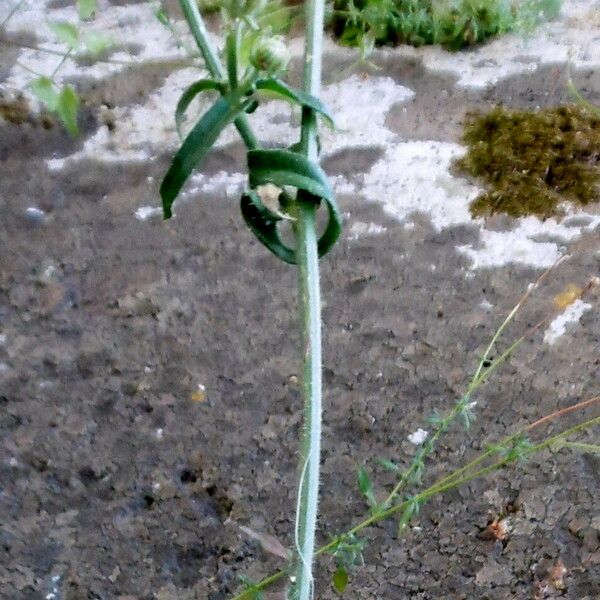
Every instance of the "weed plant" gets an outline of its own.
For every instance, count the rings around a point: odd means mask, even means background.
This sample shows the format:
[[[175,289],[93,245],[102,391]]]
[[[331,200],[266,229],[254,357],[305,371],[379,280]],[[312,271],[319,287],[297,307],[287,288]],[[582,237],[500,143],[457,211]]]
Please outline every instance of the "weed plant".
[[[376,466],[395,473],[397,482],[387,491],[378,489],[371,474],[365,466],[359,466],[357,474],[357,486],[369,508],[369,514],[355,526],[345,532],[330,536],[330,540],[315,552],[316,557],[328,556],[333,563],[331,585],[340,595],[346,590],[352,573],[365,563],[362,555],[367,542],[361,535],[364,530],[388,519],[396,519],[398,539],[402,536],[413,519],[428,501],[445,492],[510,466],[519,465],[544,450],[569,450],[600,454],[600,444],[570,441],[573,435],[600,427],[600,416],[593,416],[553,434],[536,438],[536,434],[566,416],[587,411],[600,405],[600,395],[570,405],[543,416],[494,443],[487,446],[484,451],[461,467],[432,483],[425,485],[427,469],[434,455],[436,447],[441,437],[453,427],[461,424],[466,434],[475,417],[477,402],[475,394],[485,382],[523,343],[548,323],[550,315],[531,327],[520,337],[502,348],[502,335],[532,294],[565,258],[561,258],[532,285],[499,326],[481,357],[464,393],[445,414],[435,413],[422,425],[428,429],[419,429],[422,438],[410,463],[404,467],[387,459],[376,459]],[[244,589],[231,600],[264,600],[263,591],[284,578],[293,576],[290,567],[286,567],[258,582],[243,580]],[[582,289],[570,295],[569,303],[582,298],[600,285],[600,280],[593,276]],[[559,308],[564,309],[568,304],[563,303]],[[264,544],[264,550],[273,552]]]
[[[375,46],[405,44],[416,46],[438,44],[449,50],[457,50],[480,43],[493,36],[513,31],[528,31],[544,20],[555,18],[560,10],[561,0],[334,0],[331,21],[334,33],[342,44],[360,47],[364,56]]]
[[[240,208],[245,222],[260,242],[278,258],[287,263],[298,265],[298,300],[302,339],[304,426],[300,448],[295,529],[295,549],[288,597],[292,600],[312,599],[314,587],[313,570],[319,485],[322,381],[321,350],[321,312],[319,259],[331,249],[341,232],[341,219],[331,187],[319,165],[318,116],[333,125],[332,118],[320,100],[322,42],[325,6],[323,0],[309,0],[305,5],[306,15],[303,90],[292,88],[280,78],[291,58],[285,39],[276,32],[274,24],[265,19],[267,3],[260,0],[225,0],[220,4],[225,29],[224,66],[212,45],[196,0],[179,0],[182,10],[210,75],[191,84],[184,92],[175,111],[178,127],[190,103],[200,92],[218,92],[218,98],[209,110],[199,119],[186,136],[163,180],[160,190],[165,218],[172,217],[172,206],[186,181],[228,125],[234,123],[247,147],[248,189],[241,197]],[[263,149],[250,127],[245,115],[258,109],[263,93],[278,97],[300,107],[302,112],[301,130],[297,143],[286,149]],[[281,239],[279,226],[282,221],[292,224],[295,242],[292,248]],[[328,222],[321,236],[317,238],[316,213],[320,206],[327,212]]]

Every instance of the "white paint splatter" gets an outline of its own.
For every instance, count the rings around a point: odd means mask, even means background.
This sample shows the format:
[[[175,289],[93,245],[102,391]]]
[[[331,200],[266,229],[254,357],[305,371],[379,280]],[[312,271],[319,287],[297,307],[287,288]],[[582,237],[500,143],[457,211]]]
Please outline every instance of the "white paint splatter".
[[[26,210],[26,214],[31,217],[37,219],[44,219],[46,215],[45,211],[42,210],[36,207],[28,207]]]
[[[567,329],[572,325],[579,322],[584,313],[592,308],[592,305],[583,301],[578,299],[567,307],[564,312],[557,316],[549,325],[544,334],[544,342],[552,345],[561,337],[566,333]]]
[[[404,221],[417,211],[427,214],[436,230],[472,221],[468,208],[469,202],[478,194],[479,189],[465,179],[454,177],[448,172],[452,161],[464,152],[463,148],[457,144],[433,141],[417,141],[413,142],[402,142],[388,149],[384,157],[376,163],[364,178],[364,194],[371,200],[381,202],[387,212],[395,218]]]
[[[418,428],[415,432],[409,435],[407,439],[414,445],[421,445],[426,440],[429,435],[427,431],[422,429],[423,428]]]
[[[457,144],[432,141],[413,141],[391,145],[383,156],[364,177],[364,193],[371,200],[381,202],[387,213],[406,224],[409,217],[416,212],[425,213],[437,231],[462,224],[475,224],[480,226],[480,238],[476,244],[460,245],[456,249],[471,259],[471,269],[496,267],[514,263],[543,268],[552,265],[563,252],[563,244],[580,236],[583,229],[592,230],[600,224],[600,215],[588,214],[563,204],[564,209],[574,215],[585,218],[583,227],[567,226],[554,219],[541,220],[533,216],[519,219],[512,230],[503,231],[487,230],[483,219],[472,219],[469,210],[470,203],[481,190],[465,179],[453,175],[450,171],[452,162],[464,153],[464,148]]]
[[[484,298],[479,305],[481,308],[487,311],[489,311],[493,309],[495,307],[485,298]]]
[[[139,220],[144,221],[152,217],[157,216],[162,214],[162,208],[154,206],[142,206],[137,209],[135,213],[135,217]]]
[[[371,222],[367,223],[356,221],[350,226],[348,233],[348,239],[355,240],[361,237],[372,235],[379,235],[385,232],[386,228],[382,225]]]

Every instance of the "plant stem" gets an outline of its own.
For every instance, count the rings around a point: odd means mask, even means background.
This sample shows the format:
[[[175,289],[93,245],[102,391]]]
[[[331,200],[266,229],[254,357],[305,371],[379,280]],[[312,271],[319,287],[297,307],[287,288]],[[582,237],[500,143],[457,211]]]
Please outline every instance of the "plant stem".
[[[574,448],[579,450],[583,450],[585,452],[596,453],[600,453],[600,445],[591,444],[575,442],[566,442],[565,445],[570,448]]]
[[[296,260],[298,267],[298,279],[302,342],[304,348],[303,371],[304,428],[300,459],[300,476],[296,520],[296,542],[298,557],[292,599],[297,600],[309,600],[313,594],[313,565],[318,504],[321,428],[322,398],[321,331],[321,308],[318,255],[315,218],[318,205],[309,194],[299,192],[297,198],[298,212],[296,228]],[[321,80],[321,66],[324,7],[324,0],[309,0],[306,4],[306,29],[304,67],[304,91],[316,97],[320,96]],[[313,110],[303,107],[300,149],[312,161],[318,161],[317,120]]]
[[[214,78],[225,80],[227,74],[220,61],[217,53],[211,43],[201,15],[196,0],[180,0],[180,5],[190,28],[197,45],[203,57],[207,69]],[[234,124],[240,134],[248,149],[255,149],[259,147],[259,143],[251,129],[246,117],[243,115],[234,120]]]
[[[297,219],[295,227],[296,245],[296,261],[298,266],[299,304],[302,340],[304,349],[303,368],[304,429],[301,447],[300,472],[296,521],[296,545],[299,554],[294,589],[294,600],[310,600],[313,589],[312,566],[314,555],[319,483],[322,379],[321,366],[321,319],[318,247],[315,222],[317,205],[314,198],[299,191],[297,199]],[[305,49],[304,88],[306,92],[318,97],[321,84],[321,65],[324,0],[311,0],[307,2],[306,13],[307,32]],[[207,31],[195,0],[180,0],[181,7],[208,70],[214,77],[225,81],[227,74],[209,39]],[[317,122],[315,112],[305,107],[302,114],[301,151],[311,160],[318,160]],[[253,149],[259,146],[245,116],[240,116],[234,122],[247,147]],[[277,575],[272,581],[279,579],[283,575]]]
[[[315,207],[313,202],[299,200],[296,233],[296,260],[298,268],[299,306],[301,321],[302,344],[304,348],[303,365],[303,384],[304,424],[300,458],[300,476],[296,520],[296,546],[299,553],[295,586],[297,593],[293,600],[306,600],[310,599],[313,583],[312,570],[318,502],[321,424],[321,395],[322,391],[321,370],[321,328],[319,271],[316,234],[315,229]]]

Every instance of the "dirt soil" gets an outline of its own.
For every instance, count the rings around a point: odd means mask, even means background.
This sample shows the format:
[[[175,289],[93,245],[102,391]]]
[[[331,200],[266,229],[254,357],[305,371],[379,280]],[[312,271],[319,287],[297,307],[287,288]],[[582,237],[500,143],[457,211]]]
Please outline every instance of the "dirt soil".
[[[275,536],[292,547],[298,436],[301,428],[295,270],[273,259],[244,226],[236,202],[209,195],[179,205],[173,222],[134,219],[135,207],[153,203],[170,155],[145,164],[81,161],[71,168],[50,171],[44,159],[72,154],[101,123],[93,105],[83,114],[83,137],[73,142],[56,127],[48,131],[34,124],[0,124],[0,503],[0,596],[7,600],[225,600],[240,588],[240,575],[257,579],[282,565],[239,530],[240,525]],[[406,465],[416,449],[406,438],[436,409],[443,412],[458,398],[496,327],[541,270],[517,266],[473,270],[455,246],[478,242],[477,223],[436,231],[424,216],[414,215],[412,228],[392,219],[358,193],[339,195],[341,208],[349,214],[345,237],[322,262],[325,404],[319,542],[349,527],[369,512],[356,486],[356,467],[384,457]],[[429,501],[404,537],[398,540],[393,520],[366,531],[365,564],[353,574],[345,597],[352,599],[492,600],[558,598],[589,600],[600,598],[600,457],[566,450],[544,454]],[[477,418],[469,431],[453,428],[428,462],[426,481],[433,481],[504,435],[554,410],[598,394],[600,329],[597,291],[587,300],[594,306],[553,346],[543,342],[543,329],[526,342],[475,396]],[[416,91],[415,99],[387,116],[389,126],[407,138],[459,141],[465,111],[502,101],[509,106],[551,105],[562,101],[561,66],[503,81],[494,88],[478,92],[458,90],[451,77],[426,76],[416,60],[386,67],[393,79]],[[504,345],[553,312],[553,296],[570,284],[583,285],[600,271],[600,242],[598,228],[565,249],[571,254],[510,327]],[[380,155],[379,149],[349,149],[324,163],[330,174],[365,172]],[[236,144],[214,153],[205,164],[209,172],[243,169],[243,148]],[[327,558],[318,564],[316,599],[337,598],[328,583],[333,563]],[[385,233],[355,237],[348,234],[352,221],[380,224]],[[504,516],[509,530],[503,542],[484,535],[487,523]],[[108,78],[96,88],[127,103],[139,101],[115,89],[120,80]],[[394,482],[389,473],[375,471],[379,494]],[[147,95],[162,79],[150,72],[142,89]],[[487,227],[512,227],[512,219],[492,219]],[[560,562],[566,567],[562,585],[552,579]],[[576,421],[567,417],[545,431],[556,431]],[[580,440],[598,441],[598,428]],[[25,211],[34,204],[46,212],[42,215]],[[593,100],[600,88],[587,87]]]

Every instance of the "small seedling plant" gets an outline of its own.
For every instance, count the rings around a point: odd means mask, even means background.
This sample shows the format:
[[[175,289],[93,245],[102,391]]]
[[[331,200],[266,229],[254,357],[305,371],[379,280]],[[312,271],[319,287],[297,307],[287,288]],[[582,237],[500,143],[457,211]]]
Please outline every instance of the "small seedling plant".
[[[55,64],[51,71],[45,73],[39,72],[26,64],[19,63],[20,67],[32,76],[27,86],[32,95],[37,98],[46,110],[57,117],[71,136],[76,136],[79,130],[77,121],[81,100],[73,85],[56,83],[61,70],[69,59],[94,61],[102,57],[114,43],[111,37],[105,33],[94,29],[90,24],[97,12],[97,0],[76,0],[77,20],[48,20],[47,26],[55,41],[62,48],[58,50],[41,48],[34,46],[29,47],[55,56]],[[1,35],[12,17],[24,6],[25,0],[18,0],[0,23],[0,46],[14,44]]]

